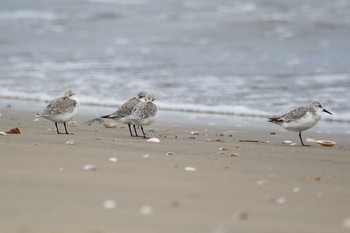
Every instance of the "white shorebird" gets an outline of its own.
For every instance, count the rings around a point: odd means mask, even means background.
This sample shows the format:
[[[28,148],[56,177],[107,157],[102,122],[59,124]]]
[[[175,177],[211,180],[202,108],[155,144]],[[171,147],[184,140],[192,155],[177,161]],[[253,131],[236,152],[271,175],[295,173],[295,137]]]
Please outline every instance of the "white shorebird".
[[[156,119],[158,108],[153,102],[155,99],[153,95],[151,94],[147,94],[145,100],[145,102],[141,102],[136,105],[133,109],[130,116],[129,117],[130,120],[132,120],[133,124],[140,127],[142,131],[144,139],[145,138],[147,138],[144,132],[143,126],[146,126],[152,124]]]
[[[136,105],[142,101],[145,101],[145,98],[148,93],[144,91],[140,91],[137,95],[137,97],[134,97],[130,99],[122,105],[121,106],[117,111],[111,114],[100,117],[103,118],[112,119],[124,124],[127,124],[129,128],[130,134],[132,136],[138,136],[137,133],[135,125],[133,125],[134,131],[135,131],[135,135],[132,134],[131,125],[133,123],[131,119],[129,119],[129,117],[133,109]]]
[[[301,132],[311,128],[321,119],[321,112],[325,112],[331,115],[333,114],[322,107],[322,106],[319,102],[315,101],[310,104],[309,106],[305,106],[299,107],[281,116],[268,118],[269,122],[275,123],[286,129],[290,131],[299,132],[299,137],[301,141],[302,146],[310,146],[304,144],[301,136]]]
[[[53,100],[49,103],[45,109],[44,109],[39,113],[36,115],[45,118],[51,121],[55,122],[55,125],[57,133],[60,134],[57,123],[64,123],[65,133],[68,134],[68,132],[66,126],[66,122],[70,121],[77,113],[80,102],[79,101],[73,90],[69,89],[65,93],[63,97],[60,97]]]

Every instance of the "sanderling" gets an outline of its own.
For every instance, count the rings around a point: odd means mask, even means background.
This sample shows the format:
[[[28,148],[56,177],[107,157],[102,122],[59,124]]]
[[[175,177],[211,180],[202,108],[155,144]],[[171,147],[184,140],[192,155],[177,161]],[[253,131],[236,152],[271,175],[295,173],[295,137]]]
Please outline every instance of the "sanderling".
[[[320,120],[322,111],[332,115],[332,113],[323,108],[319,102],[315,101],[310,104],[309,106],[305,106],[299,107],[281,116],[268,118],[268,122],[273,122],[290,131],[299,132],[299,137],[301,141],[302,146],[309,146],[304,144],[301,136],[301,132],[306,130],[312,127]]]
[[[137,126],[140,126],[143,134],[143,138],[147,138],[144,132],[143,126],[149,125],[153,123],[155,121],[157,112],[158,112],[158,108],[153,102],[155,99],[153,95],[151,94],[147,94],[145,100],[145,102],[141,102],[136,105],[133,109],[131,114],[129,117],[130,120],[132,120],[133,124]]]
[[[129,128],[130,134],[132,136],[133,136],[131,128],[131,124],[133,124],[132,120],[128,118],[130,115],[133,109],[136,105],[142,101],[144,101],[145,98],[148,93],[144,91],[140,91],[137,95],[137,97],[134,97],[130,99],[126,102],[115,112],[111,114],[103,116],[100,118],[105,118],[112,119],[124,124],[127,124]],[[135,136],[138,136],[137,133],[135,125],[133,125],[135,133]]]
[[[48,104],[46,108],[36,115],[45,118],[51,121],[55,122],[55,125],[57,133],[60,134],[57,124],[58,123],[64,123],[65,133],[68,134],[68,132],[66,126],[66,122],[70,121],[77,113],[78,109],[78,107],[80,103],[73,90],[69,89],[65,93],[63,97],[60,97],[53,100]]]

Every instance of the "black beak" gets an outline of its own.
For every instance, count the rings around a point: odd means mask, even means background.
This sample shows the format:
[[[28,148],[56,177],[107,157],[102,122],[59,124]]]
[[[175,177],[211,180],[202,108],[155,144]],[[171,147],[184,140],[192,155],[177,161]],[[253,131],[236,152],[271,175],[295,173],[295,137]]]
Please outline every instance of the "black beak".
[[[323,112],[325,112],[331,115],[332,115],[332,113],[325,109],[323,109]]]

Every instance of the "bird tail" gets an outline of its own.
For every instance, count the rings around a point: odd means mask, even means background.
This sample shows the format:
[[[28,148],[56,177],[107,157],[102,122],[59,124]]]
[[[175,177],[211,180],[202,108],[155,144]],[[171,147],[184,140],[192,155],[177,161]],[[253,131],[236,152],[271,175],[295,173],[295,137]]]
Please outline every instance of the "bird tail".
[[[117,118],[117,115],[113,114],[108,114],[110,115],[101,116],[100,118],[114,119]]]
[[[280,123],[284,121],[283,120],[281,117],[270,117],[269,119],[268,117],[268,122],[276,123]]]

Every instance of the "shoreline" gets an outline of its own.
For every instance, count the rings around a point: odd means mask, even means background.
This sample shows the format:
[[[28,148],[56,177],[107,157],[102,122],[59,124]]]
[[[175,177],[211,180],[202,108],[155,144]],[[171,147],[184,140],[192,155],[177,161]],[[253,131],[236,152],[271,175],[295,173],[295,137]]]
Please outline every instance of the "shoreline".
[[[242,125],[214,123],[201,116],[183,116],[183,121],[176,117],[172,118],[161,117],[153,125],[144,128],[147,134],[160,139],[160,143],[151,143],[142,138],[130,138],[127,126],[117,124],[117,128],[106,128],[98,122],[88,126],[83,123],[99,114],[83,109],[74,120],[77,124],[68,126],[69,135],[58,135],[52,131],[54,123],[42,118],[35,122],[35,111],[20,110],[18,104],[10,108],[0,108],[0,131],[18,127],[22,134],[0,136],[0,182],[2,186],[0,194],[0,231],[8,233],[46,233],[50,232],[99,233],[125,232],[144,233],[176,233],[180,232],[203,233],[255,232],[266,233],[311,233],[348,232],[347,220],[350,216],[350,188],[347,184],[350,177],[350,134],[307,131],[303,134],[304,140],[309,137],[334,140],[338,145],[330,148],[312,143],[312,147],[300,147],[297,133],[283,131],[276,127],[256,127],[252,124]],[[297,142],[297,146],[282,144],[285,139]],[[265,143],[239,142],[243,140],[261,140]],[[90,164],[94,166],[88,170],[83,169]],[[198,136],[190,131],[198,131]]]

